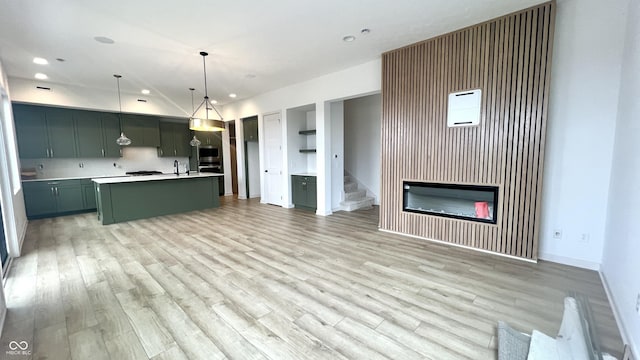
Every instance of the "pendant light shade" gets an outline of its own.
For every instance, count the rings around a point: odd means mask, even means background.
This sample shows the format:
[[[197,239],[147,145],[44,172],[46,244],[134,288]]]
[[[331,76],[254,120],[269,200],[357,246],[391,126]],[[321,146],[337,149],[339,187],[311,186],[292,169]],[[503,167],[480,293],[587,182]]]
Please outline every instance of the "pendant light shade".
[[[212,132],[219,131],[225,131],[225,125],[223,121],[217,120],[207,119],[203,119],[191,117],[189,121],[189,129],[197,131],[208,131]]]
[[[205,95],[203,100],[193,113],[189,121],[189,129],[197,131],[207,131],[211,132],[218,131],[225,131],[225,125],[222,116],[209,99],[208,95],[206,73],[206,57],[208,53],[204,51],[199,53],[203,59],[204,85],[205,91]],[[205,119],[197,118],[196,114],[204,104],[205,106]],[[210,109],[215,111],[220,120],[209,119],[208,113]],[[193,97],[193,88],[191,92]]]
[[[201,141],[197,139],[198,138],[194,135],[192,140],[189,142],[190,146],[195,147],[199,146],[201,145]]]
[[[125,146],[130,145],[132,141],[122,132],[120,136],[116,141],[117,144],[121,146]]]
[[[125,146],[130,145],[132,141],[123,133],[125,132],[121,132],[120,138],[116,139],[116,143],[121,146]],[[113,76],[116,78],[117,82],[118,97],[119,105],[119,111],[118,116],[121,123],[121,115],[122,111],[121,106],[121,101],[120,90],[119,81],[122,76],[120,75],[114,74]]]

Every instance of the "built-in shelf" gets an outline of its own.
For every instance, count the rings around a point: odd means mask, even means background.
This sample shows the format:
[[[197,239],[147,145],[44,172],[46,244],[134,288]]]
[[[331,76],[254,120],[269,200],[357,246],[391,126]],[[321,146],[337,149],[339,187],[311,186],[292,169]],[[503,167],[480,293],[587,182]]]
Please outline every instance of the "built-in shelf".
[[[300,130],[298,133],[301,135],[315,135],[316,133],[316,129],[311,129],[309,130]]]
[[[316,153],[316,149],[299,149],[299,152],[302,153]]]

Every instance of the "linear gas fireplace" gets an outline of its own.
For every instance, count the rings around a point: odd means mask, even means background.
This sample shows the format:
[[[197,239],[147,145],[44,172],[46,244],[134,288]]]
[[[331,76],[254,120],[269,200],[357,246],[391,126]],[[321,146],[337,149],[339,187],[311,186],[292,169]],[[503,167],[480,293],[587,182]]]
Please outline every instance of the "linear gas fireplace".
[[[453,184],[418,182],[404,181],[403,186],[403,211],[475,221],[479,222],[495,224],[497,219],[498,186],[484,186]]]

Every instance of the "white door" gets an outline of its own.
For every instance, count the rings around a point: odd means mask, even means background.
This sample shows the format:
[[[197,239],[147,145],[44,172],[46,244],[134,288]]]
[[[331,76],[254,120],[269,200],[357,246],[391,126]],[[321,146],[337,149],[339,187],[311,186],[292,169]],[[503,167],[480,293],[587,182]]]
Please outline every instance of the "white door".
[[[266,203],[282,206],[282,129],[280,119],[280,114],[264,115],[264,132],[265,172],[264,177],[266,194],[263,197]]]

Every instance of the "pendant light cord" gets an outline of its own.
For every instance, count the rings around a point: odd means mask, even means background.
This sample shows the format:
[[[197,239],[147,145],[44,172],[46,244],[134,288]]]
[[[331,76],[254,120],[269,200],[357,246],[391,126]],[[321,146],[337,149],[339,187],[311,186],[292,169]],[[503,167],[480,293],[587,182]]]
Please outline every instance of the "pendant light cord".
[[[200,54],[202,56],[203,60],[204,83],[205,95],[204,100],[205,98],[205,114],[207,120],[208,118],[208,114],[209,106],[208,101],[209,103],[207,83],[206,64],[206,56],[208,56],[207,52],[202,51]]]
[[[119,105],[119,116],[121,117],[122,110],[121,103],[121,99],[120,90],[119,81],[122,76],[120,75],[115,74],[114,77],[116,78],[117,82],[118,97]]]

